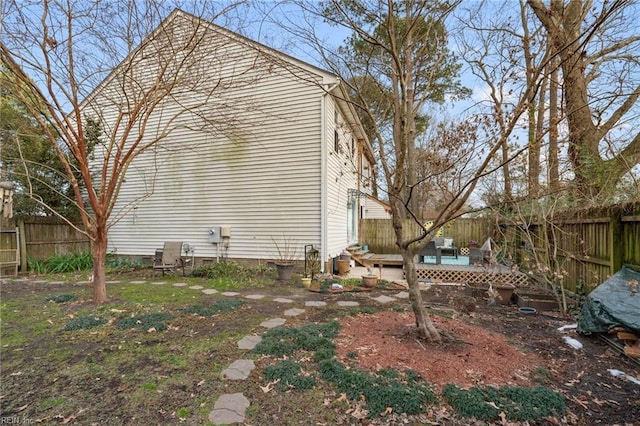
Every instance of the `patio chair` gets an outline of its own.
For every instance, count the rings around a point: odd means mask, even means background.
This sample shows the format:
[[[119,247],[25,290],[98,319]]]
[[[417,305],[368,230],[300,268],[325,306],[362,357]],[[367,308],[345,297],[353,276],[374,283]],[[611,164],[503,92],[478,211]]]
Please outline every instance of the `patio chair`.
[[[419,256],[423,258],[421,259],[421,263],[426,263],[424,257],[436,257],[436,264],[441,264],[441,249],[436,246],[436,241],[432,240],[422,249],[420,249]]]
[[[156,271],[161,270],[164,276],[165,271],[174,271],[181,267],[184,277],[184,261],[181,255],[183,242],[165,242],[163,248],[161,258],[156,258],[154,264],[154,276]]]
[[[441,249],[441,252],[445,252],[454,257],[457,259],[458,257],[458,248],[456,247],[453,239],[445,237],[446,238],[442,238],[442,246],[435,245]]]

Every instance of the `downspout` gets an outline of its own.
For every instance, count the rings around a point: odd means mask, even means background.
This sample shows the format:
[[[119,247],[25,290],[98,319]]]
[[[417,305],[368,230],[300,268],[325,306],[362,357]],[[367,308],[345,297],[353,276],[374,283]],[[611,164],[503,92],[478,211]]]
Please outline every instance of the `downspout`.
[[[334,84],[326,84],[321,99],[321,233],[320,237],[321,243],[320,254],[320,258],[323,259],[321,263],[321,267],[323,274],[325,271],[325,266],[328,259],[328,234],[327,230],[328,224],[328,217],[327,213],[328,205],[328,186],[327,178],[328,174],[327,155],[327,114],[326,110],[327,106],[327,96],[341,83],[338,78]]]

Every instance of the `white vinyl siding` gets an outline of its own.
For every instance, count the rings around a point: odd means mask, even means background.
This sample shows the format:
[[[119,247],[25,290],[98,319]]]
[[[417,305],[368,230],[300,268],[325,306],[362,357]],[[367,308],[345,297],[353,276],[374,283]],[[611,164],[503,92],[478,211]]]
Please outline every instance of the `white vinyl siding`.
[[[389,211],[380,203],[368,197],[366,197],[361,200],[363,207],[363,219],[391,219],[391,215]]]
[[[213,108],[205,120],[217,125],[208,129],[193,128],[203,125],[187,113],[179,119],[180,126],[172,130],[155,151],[138,158],[128,170],[114,214],[123,216],[109,231],[109,250],[124,255],[151,255],[167,241],[181,241],[195,246],[195,257],[213,257],[220,253],[232,258],[272,259],[277,256],[273,240],[286,238],[296,243],[298,259],[303,259],[303,246],[308,243],[320,247],[321,225],[321,98],[324,92],[311,79],[321,82],[321,76],[307,73],[303,78],[296,78],[291,71],[284,69],[282,62],[263,66],[263,60],[255,58],[256,52],[242,44],[225,40],[225,59],[243,57],[246,61],[219,61],[216,70],[223,74],[243,73],[244,83],[235,82],[219,92],[219,98],[212,100],[218,108],[218,113]],[[194,105],[202,101],[195,92],[180,95],[181,104],[167,103],[161,114],[154,115],[145,128],[145,138],[151,137],[166,124],[166,120],[186,105]],[[208,230],[214,226],[229,226],[232,231],[227,254],[208,241]],[[98,94],[94,101],[104,118],[110,123],[115,119],[116,109]],[[130,210],[131,204],[146,196],[134,211]],[[231,111],[221,110],[226,104]],[[303,69],[296,69],[294,73],[303,73]]]
[[[335,152],[333,143],[327,144],[328,153],[327,158],[327,240],[328,248],[327,253],[329,258],[337,256],[349,245],[357,241],[357,228],[354,233],[355,237],[349,240],[348,229],[349,217],[347,212],[350,190],[357,190],[357,167],[351,154],[351,145],[352,132],[342,114],[338,109],[338,123],[334,122],[336,104],[335,99],[329,98],[327,105],[328,110],[326,116],[332,118],[327,124],[329,130],[327,133],[333,137],[334,131],[338,131],[340,150]]]

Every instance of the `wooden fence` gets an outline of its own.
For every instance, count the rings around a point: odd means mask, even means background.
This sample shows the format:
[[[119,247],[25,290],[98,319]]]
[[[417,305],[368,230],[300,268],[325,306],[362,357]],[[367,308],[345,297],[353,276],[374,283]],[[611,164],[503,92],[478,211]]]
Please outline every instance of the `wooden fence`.
[[[524,227],[522,223],[506,223],[502,220],[482,218],[458,219],[445,227],[444,234],[455,239],[457,247],[467,247],[470,240],[477,240],[480,245],[489,237],[493,238],[500,248],[502,256],[510,258],[524,270],[536,271],[537,267],[533,264],[534,252],[554,258],[562,277],[563,283],[569,291],[576,292],[581,288],[590,291],[620,269],[624,264],[640,270],[640,203],[613,207],[606,210],[601,209],[582,212],[579,216],[555,218],[548,222],[530,221]],[[360,243],[369,245],[369,250],[376,253],[392,254],[399,253],[391,220],[375,219],[363,219],[360,224]],[[406,225],[414,234],[419,232],[418,225],[407,220]]]
[[[363,219],[360,223],[360,243],[368,245],[371,252],[385,254],[399,254],[400,250],[396,245],[396,236],[390,219]],[[481,245],[488,237],[495,237],[493,222],[489,219],[483,218],[476,219],[460,218],[446,225],[443,230],[443,235],[454,239],[455,243],[458,247],[468,247],[472,239],[476,241]],[[417,223],[412,220],[405,220],[403,225],[412,233],[409,235],[417,235],[421,230]]]
[[[48,217],[27,217],[16,217],[12,219],[0,219],[0,248],[20,248],[20,270],[23,272],[27,271],[27,259],[44,260],[53,256],[90,251],[90,243],[86,236],[68,224],[56,218]]]
[[[525,226],[506,225],[502,227],[503,243],[507,253],[513,253],[514,261],[526,269],[535,270],[536,266],[531,263],[534,257],[533,252],[545,255],[555,260],[566,288],[574,292],[583,289],[588,292],[604,281],[624,265],[640,270],[640,217],[639,213],[640,204],[613,207],[607,210],[594,210],[583,213],[580,217],[569,218],[565,217],[555,218],[548,222],[533,221]]]

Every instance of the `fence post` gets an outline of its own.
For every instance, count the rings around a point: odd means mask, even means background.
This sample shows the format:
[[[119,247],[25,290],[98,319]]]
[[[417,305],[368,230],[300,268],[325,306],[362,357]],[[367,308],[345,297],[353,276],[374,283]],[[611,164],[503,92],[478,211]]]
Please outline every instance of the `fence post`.
[[[623,234],[623,225],[622,221],[623,211],[619,208],[614,208],[609,217],[610,223],[609,222],[610,268],[611,268],[610,273],[613,274],[620,270],[623,264],[625,253]]]
[[[27,249],[25,229],[24,220],[22,217],[18,217],[17,220],[18,236],[19,236],[18,240],[20,257],[20,268],[22,273],[28,273],[27,254]]]

